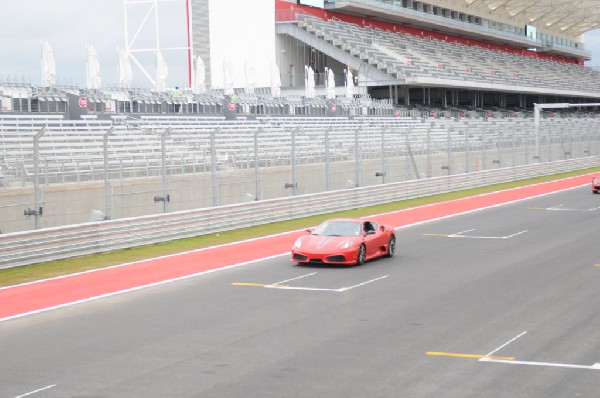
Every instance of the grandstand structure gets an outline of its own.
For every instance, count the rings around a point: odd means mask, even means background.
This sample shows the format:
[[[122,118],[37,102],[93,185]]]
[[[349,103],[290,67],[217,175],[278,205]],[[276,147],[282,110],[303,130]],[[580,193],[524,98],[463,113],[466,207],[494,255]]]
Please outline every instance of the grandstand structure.
[[[230,119],[270,115],[357,116],[392,116],[395,111],[434,110],[532,112],[534,103],[597,103],[600,96],[600,71],[583,66],[592,57],[582,40],[582,33],[600,27],[600,16],[592,0],[541,0],[531,3],[520,0],[326,0],[318,7],[304,5],[308,0],[265,0],[251,4],[257,14],[274,12],[274,25],[260,34],[274,37],[263,40],[253,37],[258,48],[274,40],[275,53],[265,57],[277,63],[282,95],[274,94],[272,82],[265,82],[265,70],[258,86],[248,87],[238,79],[232,95],[226,94],[223,79],[223,51],[212,48],[221,46],[213,36],[224,36],[221,32],[211,33],[221,21],[209,21],[221,4],[213,0],[186,0],[191,10],[190,54],[206,57],[206,92],[195,91],[191,68],[189,87],[174,97],[172,91],[119,87],[85,88],[56,85],[49,87],[32,87],[30,83],[0,78],[0,113],[51,113],[74,119],[88,115],[107,119],[116,114],[142,115],[151,114],[223,115]],[[315,74],[316,97],[306,97],[306,71],[310,66]],[[352,74],[352,96],[345,95],[349,70]],[[335,95],[327,97],[327,89],[333,85]],[[325,73],[330,70],[334,73],[332,82]],[[248,58],[238,58],[235,63],[249,62]],[[252,28],[250,20],[241,30]],[[240,40],[233,36],[226,45]],[[220,13],[217,18],[228,18]]]
[[[205,92],[182,88],[181,93],[120,87],[82,88],[71,86],[34,87],[23,81],[0,81],[0,229],[3,233],[86,222],[91,214],[102,215],[96,221],[217,206],[457,174],[600,156],[600,119],[597,106],[583,105],[600,102],[600,71],[583,66],[590,55],[581,41],[581,34],[600,25],[600,20],[591,1],[543,0],[527,5],[521,0],[427,0],[328,0],[316,8],[301,1],[269,0],[267,9],[274,11],[274,58],[280,71],[281,95],[269,87],[233,87],[233,95],[218,85],[215,63]],[[534,104],[571,103],[570,108],[546,108],[534,124]],[[314,73],[315,95],[306,95],[310,68]],[[212,0],[189,0],[192,6],[210,7]],[[199,53],[201,45],[210,45],[211,40],[197,40],[192,48]]]
[[[278,2],[277,31],[285,54],[301,52],[316,69],[348,67],[354,72],[360,90],[374,98],[388,98],[398,106],[416,106],[449,109],[496,109],[531,110],[534,103],[559,102],[595,102],[600,94],[599,71],[582,66],[591,57],[581,41],[582,30],[598,28],[598,14],[591,3],[566,1],[562,2],[535,2],[535,6],[516,1],[447,1],[337,0],[326,2],[323,9],[298,5],[283,1]],[[572,8],[558,7],[571,4]],[[578,18],[586,12],[587,18]],[[297,65],[292,58],[288,63]]]

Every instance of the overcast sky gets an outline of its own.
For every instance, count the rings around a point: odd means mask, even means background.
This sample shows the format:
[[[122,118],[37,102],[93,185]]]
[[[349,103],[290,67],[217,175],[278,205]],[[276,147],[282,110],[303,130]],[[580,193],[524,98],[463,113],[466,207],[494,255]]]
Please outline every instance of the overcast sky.
[[[35,86],[41,85],[41,40],[48,40],[55,53],[57,84],[74,84],[84,88],[86,83],[85,72],[86,45],[91,45],[97,50],[103,87],[116,84],[118,59],[117,48],[125,48],[124,6],[122,0],[21,0],[10,2],[10,7],[4,5],[0,14],[0,80],[14,80],[30,82]],[[166,2],[159,6],[160,48],[186,46],[185,15],[185,1]],[[168,87],[187,85],[187,53],[183,50],[169,50],[163,54],[169,68]],[[150,5],[128,5],[129,36],[131,40],[139,26]],[[154,14],[145,26],[133,48],[141,49],[153,47],[156,39],[154,32]],[[586,48],[592,52],[592,61],[587,65],[600,66],[600,29],[585,35]],[[133,64],[134,86],[151,87],[150,83]],[[137,58],[152,75],[154,64],[151,54],[138,53]]]

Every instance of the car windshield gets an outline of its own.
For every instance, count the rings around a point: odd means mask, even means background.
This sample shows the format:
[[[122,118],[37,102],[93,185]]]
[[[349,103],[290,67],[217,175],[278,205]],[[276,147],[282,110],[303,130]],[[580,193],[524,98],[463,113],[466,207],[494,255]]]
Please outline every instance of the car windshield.
[[[600,184],[600,177],[596,177],[595,179],[594,177],[593,183],[596,184]]]
[[[361,227],[360,223],[351,221],[326,221],[319,225],[316,229],[311,232],[315,235],[334,236],[360,236],[361,232]]]

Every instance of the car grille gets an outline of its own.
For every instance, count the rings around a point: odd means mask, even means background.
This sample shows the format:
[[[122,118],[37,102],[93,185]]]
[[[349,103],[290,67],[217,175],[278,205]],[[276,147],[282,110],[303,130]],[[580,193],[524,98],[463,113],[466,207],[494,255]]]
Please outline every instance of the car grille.
[[[334,256],[330,256],[325,259],[329,262],[345,262],[346,260],[344,256],[342,255],[336,255]]]
[[[299,261],[305,261],[309,258],[308,257],[300,254],[295,253],[293,257],[294,260]]]

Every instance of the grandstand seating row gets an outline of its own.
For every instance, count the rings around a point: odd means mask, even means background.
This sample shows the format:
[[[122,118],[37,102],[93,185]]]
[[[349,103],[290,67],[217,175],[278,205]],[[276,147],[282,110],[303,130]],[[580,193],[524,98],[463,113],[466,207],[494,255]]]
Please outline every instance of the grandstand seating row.
[[[36,121],[38,128],[43,122],[47,130],[39,142],[40,168],[45,183],[91,180],[102,180],[104,171],[104,135],[112,125],[114,129],[108,140],[107,151],[111,178],[127,178],[133,176],[159,175],[162,167],[162,151],[160,133],[170,129],[166,137],[166,157],[169,174],[184,174],[210,170],[214,166],[224,170],[290,165],[293,152],[297,164],[324,162],[327,150],[328,160],[333,162],[356,159],[357,154],[362,159],[376,159],[381,157],[382,149],[387,154],[406,154],[408,142],[413,154],[491,149],[532,146],[535,141],[535,127],[531,119],[511,118],[499,119],[492,122],[481,119],[435,119],[425,120],[408,118],[354,119],[268,117],[260,120],[233,122],[220,120],[160,119],[151,118],[145,119],[148,124],[134,127],[104,122],[87,126],[88,121],[70,121],[64,125],[58,120]],[[22,184],[31,183],[33,171],[33,137],[38,129],[4,125],[0,130],[0,178]],[[553,142],[565,145],[586,141],[599,141],[600,120],[589,118],[559,118],[543,120],[541,143]],[[294,151],[292,147],[291,132],[294,132]],[[255,139],[258,152],[255,156]]]
[[[398,79],[404,79],[406,83],[417,82],[419,78],[428,78],[459,82],[459,86],[464,87],[467,82],[518,87],[528,87],[600,95],[600,71],[571,64],[506,53],[480,47],[415,36],[376,29],[366,28],[336,20],[325,21],[317,17],[298,13],[298,26],[317,37],[326,41]]]

